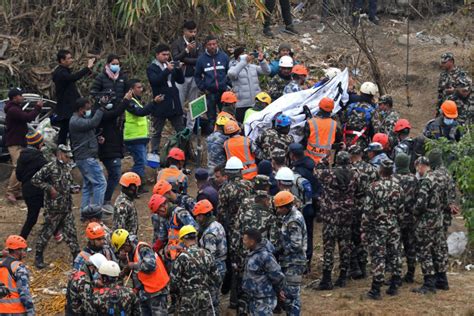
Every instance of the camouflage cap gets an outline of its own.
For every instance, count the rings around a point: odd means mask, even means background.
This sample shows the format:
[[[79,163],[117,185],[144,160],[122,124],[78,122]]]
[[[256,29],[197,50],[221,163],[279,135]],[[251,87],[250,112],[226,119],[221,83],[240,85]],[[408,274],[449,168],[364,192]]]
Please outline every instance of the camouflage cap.
[[[472,86],[472,80],[466,75],[468,74],[464,74],[464,75],[459,77],[456,83],[456,88],[466,88],[470,89]]]
[[[418,158],[417,158],[414,163],[416,167],[416,165],[421,165],[419,164],[429,166],[430,164],[429,159],[427,157],[423,156],[422,156]]]
[[[67,154],[67,156],[72,157],[73,157],[72,151],[69,145],[61,144],[57,147],[57,150]]]
[[[378,101],[378,104],[388,104],[389,106],[393,106],[393,100],[391,96],[387,94],[382,96],[381,96]]]
[[[365,151],[370,152],[374,152],[383,151],[383,145],[377,142],[373,142],[368,145],[368,146],[365,150]]]
[[[398,171],[401,170],[406,169],[409,167],[410,159],[408,155],[402,152],[400,154],[399,152],[395,158],[395,164],[396,168]]]
[[[363,153],[362,147],[356,144],[353,144],[355,145],[351,145],[348,149],[348,152],[352,155],[362,155]]]
[[[442,157],[442,151],[438,148],[434,148],[428,153],[428,157],[429,163],[431,168],[436,168],[442,165],[443,162]]]
[[[446,52],[441,55],[441,62],[446,62],[450,60],[453,60],[454,62],[454,54],[450,52]]]
[[[269,197],[269,193],[267,191],[263,190],[256,190],[255,192],[255,196],[262,197]]]
[[[393,169],[394,164],[392,160],[390,159],[385,159],[381,161],[381,168],[388,169]]]
[[[336,164],[340,166],[342,166],[350,164],[350,154],[346,151],[339,151],[336,156]]]
[[[269,176],[260,174],[256,176],[255,177],[254,179],[255,189],[258,190],[258,188],[262,188],[270,185],[270,180]]]
[[[276,159],[280,158],[285,158],[286,156],[286,152],[283,150],[279,148],[274,148],[271,153],[271,157],[272,159],[276,158]]]

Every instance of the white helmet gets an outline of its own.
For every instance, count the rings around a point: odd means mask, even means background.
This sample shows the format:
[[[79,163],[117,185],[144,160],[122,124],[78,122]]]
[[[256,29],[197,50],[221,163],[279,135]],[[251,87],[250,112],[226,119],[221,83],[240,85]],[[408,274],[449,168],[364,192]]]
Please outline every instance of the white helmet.
[[[292,57],[288,56],[282,56],[279,61],[279,67],[288,68],[292,68],[294,64],[293,61]]]
[[[244,168],[243,165],[242,161],[237,157],[233,156],[227,161],[225,166],[225,170],[240,170]]]
[[[107,261],[100,266],[99,271],[100,274],[105,275],[112,277],[118,277],[120,273],[120,269],[119,265],[115,262],[110,260],[111,261]]]
[[[326,78],[331,79],[335,77],[341,73],[341,70],[338,68],[332,67],[324,70],[325,76]]]
[[[293,181],[294,179],[294,173],[290,168],[286,167],[283,167],[279,169],[275,176],[275,179],[279,181]]]
[[[362,93],[374,96],[378,93],[378,89],[377,85],[371,82],[365,82],[361,85],[360,92]]]
[[[102,254],[100,253],[96,253],[89,257],[89,261],[98,269],[100,269],[101,265],[106,262],[108,261],[106,257]]]

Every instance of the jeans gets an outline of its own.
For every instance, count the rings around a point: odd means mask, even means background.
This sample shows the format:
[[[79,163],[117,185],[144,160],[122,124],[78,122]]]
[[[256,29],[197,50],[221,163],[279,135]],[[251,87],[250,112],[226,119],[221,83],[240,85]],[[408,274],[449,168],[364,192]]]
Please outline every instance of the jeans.
[[[99,163],[99,161],[94,158],[87,158],[87,159],[75,161],[82,175],[83,179],[83,184],[81,206],[81,210],[85,209],[91,202],[96,205],[102,206],[104,201],[104,196],[106,188],[107,183],[101,166]]]
[[[121,175],[121,159],[119,158],[113,158],[109,159],[103,159],[102,161],[106,169],[108,174],[106,191],[105,192],[104,201],[108,201],[107,202],[111,201],[114,191],[119,182]]]
[[[215,93],[211,93],[206,95],[207,110],[208,124],[207,129],[207,133],[210,134],[213,132],[215,123],[216,123],[217,113],[221,111],[222,110],[221,97],[223,92],[219,92]]]
[[[369,19],[371,20],[375,19],[377,11],[377,0],[369,0]],[[354,11],[362,11],[364,3],[364,1],[362,0],[355,0],[354,3]]]
[[[292,24],[292,18],[291,13],[290,0],[279,0],[282,15],[284,22],[287,26]],[[269,13],[265,15],[264,27],[269,27],[271,22],[271,18],[274,8],[275,8],[276,0],[265,0],[265,7],[267,8],[268,12]]]
[[[158,153],[160,148],[161,134],[167,120],[169,120],[176,132],[181,132],[184,128],[183,118],[180,114],[176,116],[168,117],[169,118],[161,117],[153,117],[153,126],[154,132],[152,136],[151,147],[152,152]]]
[[[195,121],[191,119],[191,111],[185,111],[186,103],[195,100],[199,95],[199,90],[195,82],[194,77],[185,77],[185,82],[182,84],[176,84],[177,88],[178,88],[179,92],[180,101],[183,107],[184,116],[186,119],[186,127],[192,130],[194,126]]]
[[[132,171],[139,175],[141,179],[144,179],[145,175],[145,166],[147,163],[147,143],[129,144],[126,143],[127,150],[129,151],[133,158],[134,162],[134,164],[132,168]]]

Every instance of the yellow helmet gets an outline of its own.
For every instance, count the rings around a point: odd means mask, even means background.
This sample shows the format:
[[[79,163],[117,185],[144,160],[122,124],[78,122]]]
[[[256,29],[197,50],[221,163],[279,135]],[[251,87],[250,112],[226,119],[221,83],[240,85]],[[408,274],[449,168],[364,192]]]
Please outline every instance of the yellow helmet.
[[[260,101],[267,104],[268,106],[272,101],[272,100],[269,94],[265,92],[261,92],[257,94],[255,98]]]
[[[127,230],[123,229],[118,229],[114,231],[111,237],[111,243],[113,247],[114,247],[116,251],[120,250],[120,249],[127,240],[129,235],[129,233]]]
[[[228,121],[230,120],[227,116],[223,115],[222,115],[217,119],[216,124],[216,125],[221,126],[225,126]]]
[[[197,232],[194,226],[190,225],[184,225],[179,231],[179,238],[182,239],[187,235],[192,234],[192,233],[197,234]]]

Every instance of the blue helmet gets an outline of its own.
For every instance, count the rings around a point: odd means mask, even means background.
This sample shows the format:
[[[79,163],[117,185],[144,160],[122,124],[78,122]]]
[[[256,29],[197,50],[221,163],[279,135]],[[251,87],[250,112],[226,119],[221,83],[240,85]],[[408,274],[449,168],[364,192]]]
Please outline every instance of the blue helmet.
[[[281,115],[278,115],[275,122],[275,126],[278,127],[286,127],[291,125],[291,121],[290,117],[287,116],[283,114],[279,114]]]

